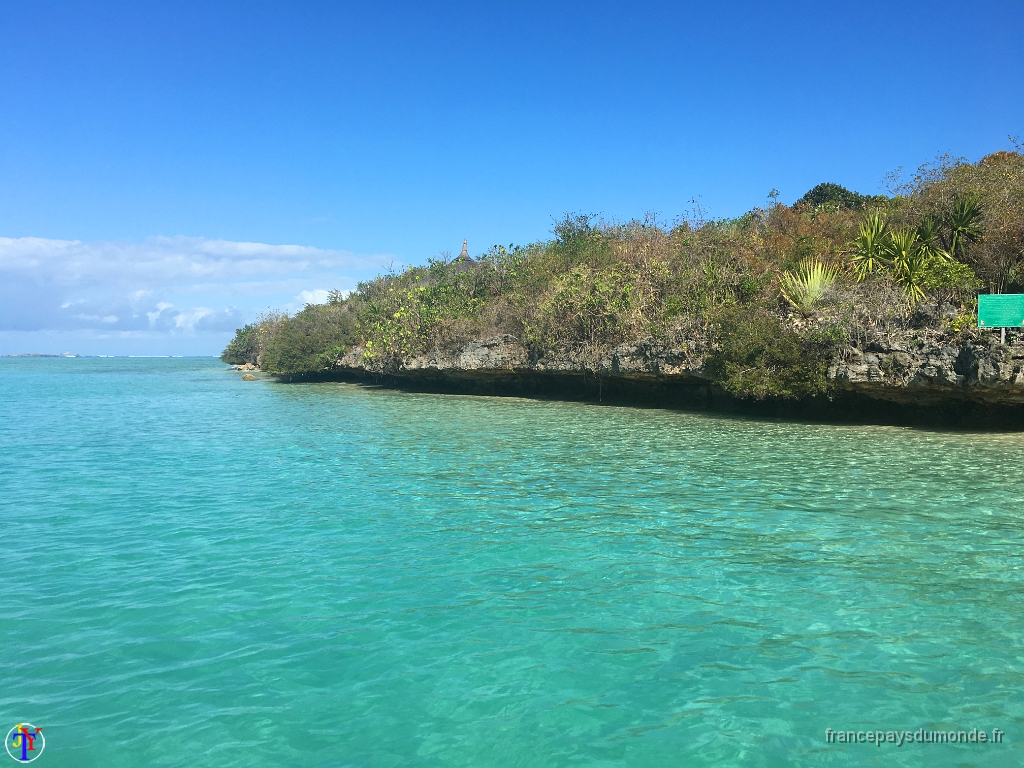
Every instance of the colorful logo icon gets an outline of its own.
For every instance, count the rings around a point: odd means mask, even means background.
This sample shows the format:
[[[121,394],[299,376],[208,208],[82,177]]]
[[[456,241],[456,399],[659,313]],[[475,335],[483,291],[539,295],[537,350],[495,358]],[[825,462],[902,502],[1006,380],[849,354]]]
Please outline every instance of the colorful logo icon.
[[[40,756],[45,746],[45,741],[41,728],[37,728],[29,723],[19,723],[13,727],[7,735],[6,746],[9,755],[18,762],[31,762]]]

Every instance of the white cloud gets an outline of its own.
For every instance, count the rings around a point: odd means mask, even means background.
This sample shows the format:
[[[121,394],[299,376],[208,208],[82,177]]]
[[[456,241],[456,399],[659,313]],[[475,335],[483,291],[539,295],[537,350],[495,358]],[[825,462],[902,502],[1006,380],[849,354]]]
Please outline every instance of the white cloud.
[[[329,295],[328,289],[320,288],[312,290],[303,290],[295,299],[303,304],[322,304],[327,303]]]
[[[150,327],[154,327],[164,311],[174,308],[172,303],[165,302],[158,302],[154,310],[146,313]]]
[[[290,302],[282,306],[281,309],[289,314],[293,314],[302,310],[306,305],[313,304],[324,304],[328,302],[330,290],[323,288],[316,288],[318,289],[304,290],[294,296]],[[352,291],[348,290],[341,291],[343,296],[347,296]]]
[[[69,241],[38,238],[0,238],[0,331],[49,332],[91,331],[104,333],[186,335],[208,333],[226,334],[267,308],[295,311],[308,303],[324,303],[329,289],[351,289],[357,282],[386,268],[394,259],[389,255],[361,256],[349,252],[296,245],[276,245],[178,236],[149,238],[142,243]]]
[[[179,236],[175,237],[152,237],[140,244],[117,242],[89,242],[31,238],[0,238],[0,272],[50,273],[57,282],[69,284],[90,283],[112,279],[141,283],[132,292],[138,300],[144,298],[155,285],[182,285],[208,281],[222,282],[232,280],[275,277],[289,277],[298,273],[326,270],[378,269],[389,263],[387,256],[358,256],[346,251],[320,249],[307,246],[236,242]]]
[[[174,321],[176,327],[192,330],[200,320],[214,313],[214,310],[202,307],[198,307],[186,312],[180,312],[175,316]]]

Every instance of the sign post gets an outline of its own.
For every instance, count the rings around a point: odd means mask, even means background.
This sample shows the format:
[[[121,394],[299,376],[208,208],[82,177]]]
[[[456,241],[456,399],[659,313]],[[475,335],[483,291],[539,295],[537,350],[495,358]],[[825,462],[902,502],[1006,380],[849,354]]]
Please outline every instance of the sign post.
[[[980,294],[978,298],[978,328],[1001,328],[1001,343],[1005,344],[1005,332],[1007,327],[1024,327],[1024,294]]]

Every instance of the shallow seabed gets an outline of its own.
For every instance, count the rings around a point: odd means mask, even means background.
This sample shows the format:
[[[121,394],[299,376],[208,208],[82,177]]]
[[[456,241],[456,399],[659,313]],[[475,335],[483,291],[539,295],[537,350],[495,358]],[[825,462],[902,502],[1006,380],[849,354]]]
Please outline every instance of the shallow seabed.
[[[293,385],[245,381],[215,360],[78,359],[0,359],[0,514],[7,539],[0,555],[0,717],[43,726],[48,744],[38,766],[860,766],[1017,766],[1024,761],[1024,437],[746,420],[699,414],[510,399],[407,394],[340,384]],[[1003,745],[827,745],[824,729],[910,729],[1005,730]]]

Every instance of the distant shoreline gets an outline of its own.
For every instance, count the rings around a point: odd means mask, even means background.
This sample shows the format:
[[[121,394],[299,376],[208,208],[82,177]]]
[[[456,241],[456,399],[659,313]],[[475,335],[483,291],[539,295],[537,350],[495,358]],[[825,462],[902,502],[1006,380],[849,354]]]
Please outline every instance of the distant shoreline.
[[[34,353],[5,354],[0,357],[21,358],[76,358],[80,355],[72,353],[67,352],[59,354]]]
[[[200,359],[219,359],[218,355],[85,355],[74,353],[51,354],[47,353],[17,353],[15,354],[6,354],[0,355],[0,358],[75,358],[98,359],[189,359],[193,358]]]

